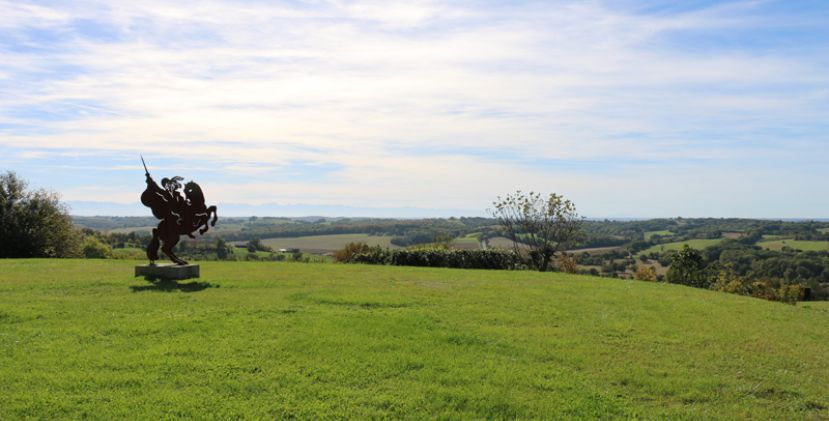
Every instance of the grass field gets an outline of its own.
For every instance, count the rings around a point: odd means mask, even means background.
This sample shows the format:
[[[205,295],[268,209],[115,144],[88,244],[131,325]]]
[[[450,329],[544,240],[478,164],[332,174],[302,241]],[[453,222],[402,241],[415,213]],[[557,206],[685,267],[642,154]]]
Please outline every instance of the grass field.
[[[350,242],[362,242],[372,246],[377,245],[383,247],[400,248],[390,243],[392,236],[371,236],[368,234],[340,234],[336,235],[308,236],[292,238],[274,238],[260,240],[263,244],[273,248],[275,250],[282,248],[299,248],[301,251],[322,253],[327,252],[332,252],[340,249]]]
[[[352,265],[237,262],[206,262],[199,281],[154,285],[131,276],[133,262],[106,260],[0,260],[0,419],[133,418],[151,419],[306,418],[593,418],[826,419],[829,415],[829,361],[826,357],[829,313],[818,307],[794,306],[673,285],[531,272],[481,271]]]
[[[251,253],[245,248],[238,247],[230,247],[231,254],[243,257]],[[258,250],[252,254],[254,254],[258,257],[263,258],[268,257],[273,253],[265,251]]]
[[[649,241],[654,235],[658,235],[664,237],[670,236],[674,235],[674,233],[670,231],[666,230],[661,230],[657,231],[649,231],[644,233],[644,237],[645,241]]]
[[[651,247],[642,251],[637,254],[649,254],[655,252],[664,252],[670,250],[678,250],[682,248],[682,246],[686,244],[695,249],[703,249],[720,243],[723,239],[719,238],[717,239],[695,239],[684,241],[660,244]]]
[[[792,249],[803,251],[829,251],[829,242],[825,241],[815,241],[797,240],[787,239],[785,240],[761,241],[756,244],[759,246],[773,250],[782,250],[783,247],[788,247]]]

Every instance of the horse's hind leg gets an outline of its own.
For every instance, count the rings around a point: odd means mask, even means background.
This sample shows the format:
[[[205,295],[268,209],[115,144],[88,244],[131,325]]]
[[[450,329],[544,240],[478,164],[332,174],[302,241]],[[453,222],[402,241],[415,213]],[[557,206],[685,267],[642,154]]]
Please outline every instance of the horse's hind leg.
[[[186,265],[187,262],[179,258],[173,253],[173,249],[179,241],[179,236],[171,237],[169,241],[165,240],[163,245],[162,250],[173,262],[179,265]]]
[[[181,265],[187,264],[187,262],[179,258],[173,253],[173,249],[179,241],[179,233],[178,233],[176,221],[172,219],[165,219],[159,226],[159,235],[161,238],[163,244],[161,250],[175,263]]]
[[[153,229],[152,232],[153,236],[147,248],[146,253],[148,258],[152,264],[159,259],[158,250],[159,250],[160,242],[158,234],[158,229]]]

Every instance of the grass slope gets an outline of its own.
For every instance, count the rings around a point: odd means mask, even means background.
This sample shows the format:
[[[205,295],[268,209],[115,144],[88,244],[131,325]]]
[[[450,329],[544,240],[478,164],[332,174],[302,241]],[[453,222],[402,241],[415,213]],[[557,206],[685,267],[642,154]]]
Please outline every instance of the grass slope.
[[[364,418],[368,417],[453,418],[721,418],[816,419],[829,417],[829,360],[826,356],[829,334],[829,313],[825,308],[793,306],[672,285],[555,274],[348,265],[235,262],[206,262],[199,282],[155,285],[131,277],[131,261],[0,260],[0,419],[31,417],[46,419],[85,418]]]

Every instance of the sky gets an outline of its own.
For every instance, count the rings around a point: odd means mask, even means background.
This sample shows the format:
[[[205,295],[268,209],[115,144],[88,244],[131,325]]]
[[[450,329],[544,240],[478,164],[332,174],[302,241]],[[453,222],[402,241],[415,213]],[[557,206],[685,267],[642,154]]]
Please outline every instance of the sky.
[[[829,2],[823,0],[743,1],[392,1],[57,1],[35,2],[0,0],[0,171],[12,170],[36,187],[58,191],[76,214],[150,215],[138,202],[145,184],[139,154],[143,154],[155,179],[177,175],[200,182],[209,203],[237,213],[371,214],[375,216],[485,216],[493,200],[516,190],[560,193],[574,201],[580,213],[589,217],[720,217],[829,218],[826,162],[829,157]]]

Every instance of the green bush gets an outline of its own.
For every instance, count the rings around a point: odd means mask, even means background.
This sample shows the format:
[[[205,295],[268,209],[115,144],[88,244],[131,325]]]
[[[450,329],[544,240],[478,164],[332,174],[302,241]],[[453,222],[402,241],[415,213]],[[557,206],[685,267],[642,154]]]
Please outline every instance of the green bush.
[[[83,239],[82,250],[83,256],[86,258],[97,258],[104,259],[113,257],[112,249],[94,236],[87,236]]]

